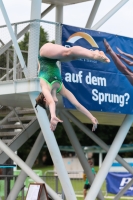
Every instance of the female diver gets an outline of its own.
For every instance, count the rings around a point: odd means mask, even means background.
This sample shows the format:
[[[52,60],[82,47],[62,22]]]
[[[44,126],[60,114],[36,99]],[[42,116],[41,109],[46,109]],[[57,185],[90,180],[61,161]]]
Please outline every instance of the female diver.
[[[58,93],[69,100],[76,108],[78,110],[88,117],[91,121],[93,123],[92,132],[93,130],[94,132],[97,127],[98,121],[85,107],[80,104],[72,93],[67,89],[65,87],[62,82],[62,78],[60,72],[60,71],[56,63],[57,61],[66,62],[83,58],[101,61],[101,62],[108,63],[110,62],[109,58],[105,55],[103,51],[95,50],[96,51],[91,51],[85,48],[78,46],[74,46],[70,48],[67,48],[60,45],[49,43],[45,43],[40,49],[40,55],[38,56],[39,66],[39,71],[40,85],[44,96],[44,100],[47,108],[48,106],[50,111],[51,116],[50,125],[51,130],[53,131],[55,130],[58,123],[59,122],[63,122],[58,118],[56,116],[56,105],[58,101],[56,94]]]

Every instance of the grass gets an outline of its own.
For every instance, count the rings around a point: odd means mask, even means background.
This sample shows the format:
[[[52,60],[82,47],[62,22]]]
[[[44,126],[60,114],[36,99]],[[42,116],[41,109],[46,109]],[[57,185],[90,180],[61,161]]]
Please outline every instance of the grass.
[[[79,194],[82,195],[83,193],[82,194],[84,182],[81,178],[80,180],[72,180],[72,184],[75,191],[79,191],[80,190]],[[53,166],[49,166],[44,168],[40,168],[42,171],[44,175],[47,171],[51,170],[50,171],[54,170],[53,169]],[[106,183],[104,182],[102,186],[102,191],[105,196],[106,190]],[[109,197],[112,197],[112,200],[115,195],[111,194],[108,194],[107,198],[105,198],[105,200],[109,200],[108,196]],[[123,197],[122,196],[121,200],[131,200],[131,196],[130,198],[126,197],[125,198]],[[49,179],[49,184],[54,190],[54,183],[51,183]],[[97,171],[98,173],[99,168],[97,165],[95,168],[96,173]],[[83,197],[77,197],[77,200],[83,200]],[[59,182],[59,189],[61,189],[61,186]]]
[[[58,193],[62,193],[60,192],[62,191],[60,181],[56,178],[58,177],[53,177],[54,173],[48,173],[48,171],[53,171],[53,166],[47,166],[43,167],[37,167],[33,169],[36,170],[41,170],[43,176],[46,175],[46,178],[43,178],[46,183],[54,190],[56,191],[56,184],[58,180]],[[77,195],[83,196],[81,195],[83,195],[83,191],[84,181],[81,179],[76,179],[78,180],[72,179],[74,180],[71,180],[74,190],[76,194]],[[106,190],[106,185],[104,181],[104,184],[102,186],[102,191],[105,196]],[[27,189],[29,184],[31,182],[34,182],[29,178],[28,177],[26,183]],[[126,197],[121,198],[121,200],[129,200],[129,198],[127,197]],[[108,194],[108,197],[112,197],[113,200],[114,195],[112,194]],[[77,200],[83,200],[83,197],[77,197]],[[18,200],[22,200],[20,196],[16,199]],[[98,167],[95,167],[95,170],[98,171]],[[105,198],[105,200],[107,200],[110,198]],[[3,196],[2,199],[3,200],[5,200]],[[130,199],[131,200],[131,196]]]

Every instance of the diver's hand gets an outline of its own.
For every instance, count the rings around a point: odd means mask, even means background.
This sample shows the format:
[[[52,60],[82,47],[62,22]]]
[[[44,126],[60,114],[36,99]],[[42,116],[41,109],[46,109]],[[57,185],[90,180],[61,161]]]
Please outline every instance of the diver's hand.
[[[95,131],[97,127],[98,123],[98,120],[94,117],[92,118],[91,119],[91,120],[93,124],[92,131]]]
[[[63,123],[61,122],[64,122],[55,116],[51,116],[50,125],[51,130],[54,131],[55,130],[58,123],[59,122]]]

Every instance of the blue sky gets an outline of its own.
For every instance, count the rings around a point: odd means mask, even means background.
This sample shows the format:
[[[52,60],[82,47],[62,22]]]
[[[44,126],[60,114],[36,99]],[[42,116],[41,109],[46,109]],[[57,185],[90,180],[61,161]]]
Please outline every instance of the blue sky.
[[[133,37],[133,0],[129,0],[117,13],[113,16],[103,25],[98,29],[101,31],[122,35],[129,37]],[[85,27],[86,22],[90,13],[92,7],[94,3],[94,1],[90,1],[84,3],[76,4],[64,7],[64,24],[68,24],[73,26],[84,27]],[[11,22],[11,23],[23,21],[28,20],[30,20],[30,13],[31,1],[29,0],[3,0],[6,9]],[[97,22],[110,10],[117,4],[121,1],[119,0],[102,0],[98,11],[95,19],[93,25]],[[48,15],[43,18],[45,20],[50,21],[54,21],[55,17],[55,9],[53,9]],[[0,25],[1,25],[5,24],[1,11],[0,12]],[[42,10],[43,10],[49,6],[48,4],[42,4]]]

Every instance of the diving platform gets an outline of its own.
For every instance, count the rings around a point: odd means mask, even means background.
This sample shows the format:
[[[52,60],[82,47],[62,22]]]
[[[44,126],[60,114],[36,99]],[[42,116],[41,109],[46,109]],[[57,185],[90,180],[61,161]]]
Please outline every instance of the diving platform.
[[[61,5],[63,6],[68,5],[80,3],[91,1],[93,0],[81,0],[83,1],[79,0],[42,0],[42,3],[52,4]]]
[[[16,107],[33,108],[29,95],[29,93],[36,92],[36,97],[41,91],[39,80],[38,78],[33,78],[35,79],[26,79],[5,81],[0,82],[0,105],[5,106]],[[102,112],[96,112],[90,111],[98,120],[100,125],[107,125],[120,126],[125,117],[125,114],[108,113]],[[83,123],[91,123],[85,115],[75,109],[66,109],[69,111]],[[59,101],[57,105],[57,109],[65,109],[63,103],[63,101],[61,95],[58,94],[58,97]]]

